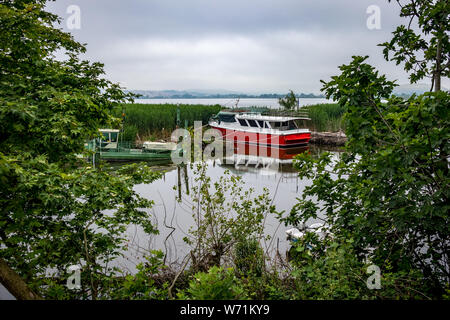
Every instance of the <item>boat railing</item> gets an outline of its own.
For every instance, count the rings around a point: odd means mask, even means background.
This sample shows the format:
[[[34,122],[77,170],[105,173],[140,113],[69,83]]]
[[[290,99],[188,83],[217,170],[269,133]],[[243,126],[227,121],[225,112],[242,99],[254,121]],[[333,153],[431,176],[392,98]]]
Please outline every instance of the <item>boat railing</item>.
[[[117,147],[113,148],[102,147],[98,145],[96,147],[97,151],[102,152],[120,152],[127,151],[133,149],[143,149],[143,144],[139,144],[134,142],[128,141],[117,142]]]
[[[309,118],[309,114],[308,109],[301,108],[297,110],[282,110],[276,109],[268,110],[268,111],[264,113],[264,115],[273,116],[279,116],[292,117]]]
[[[290,110],[280,109],[276,109],[264,107],[253,107],[237,109],[223,109],[223,111],[237,113],[235,114],[256,115],[279,116],[309,118],[309,113],[308,106],[304,106],[302,107]],[[209,120],[213,120],[213,118]]]
[[[143,144],[142,143],[138,143],[130,141],[122,141],[118,143],[118,150],[119,148],[124,149],[141,149],[143,148]]]

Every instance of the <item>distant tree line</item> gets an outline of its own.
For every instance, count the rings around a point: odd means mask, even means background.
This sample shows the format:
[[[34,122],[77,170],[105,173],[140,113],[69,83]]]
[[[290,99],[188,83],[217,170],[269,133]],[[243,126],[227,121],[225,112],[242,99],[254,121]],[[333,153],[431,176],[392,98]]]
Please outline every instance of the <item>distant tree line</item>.
[[[143,94],[138,96],[138,99],[198,99],[202,98],[207,99],[234,99],[241,98],[241,99],[245,98],[266,99],[277,99],[284,98],[287,94],[282,94],[272,93],[256,95],[244,94],[219,94],[203,95],[199,95],[188,93],[182,93],[184,94],[164,95],[147,95]],[[295,94],[296,98],[326,98],[323,94],[316,95],[312,93],[307,94],[303,93]]]

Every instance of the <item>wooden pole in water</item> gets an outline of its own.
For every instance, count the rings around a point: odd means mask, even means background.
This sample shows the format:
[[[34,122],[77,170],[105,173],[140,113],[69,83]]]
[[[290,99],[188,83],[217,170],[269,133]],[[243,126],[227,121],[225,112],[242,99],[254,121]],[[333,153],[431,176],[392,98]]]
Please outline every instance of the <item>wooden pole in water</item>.
[[[187,165],[186,163],[183,165],[185,182],[186,192],[188,196],[189,194],[189,185],[188,178]]]
[[[178,192],[179,200],[181,200],[181,174],[180,165],[177,166],[178,183]]]

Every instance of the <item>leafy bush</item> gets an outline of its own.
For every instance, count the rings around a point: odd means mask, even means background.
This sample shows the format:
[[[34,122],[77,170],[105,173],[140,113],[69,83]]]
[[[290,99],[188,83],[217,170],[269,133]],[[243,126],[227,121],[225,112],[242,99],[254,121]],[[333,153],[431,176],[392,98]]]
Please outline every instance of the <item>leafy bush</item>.
[[[249,275],[258,277],[262,275],[264,268],[265,261],[264,260],[264,253],[259,243],[256,239],[252,238],[244,238],[237,243],[234,248],[234,262],[236,267],[236,271],[242,276]]]
[[[352,64],[341,66],[342,74],[325,85],[326,91],[348,109],[345,117],[348,140],[345,154],[335,163],[328,153],[315,160],[306,154],[298,155],[295,164],[301,176],[313,180],[312,185],[305,188],[302,198],[286,220],[292,224],[304,223],[320,214],[332,228],[333,233],[338,237],[354,239],[354,251],[359,260],[369,258],[385,272],[391,272],[394,278],[401,280],[403,275],[419,274],[427,280],[421,291],[423,297],[442,297],[449,282],[450,276],[448,266],[450,240],[448,206],[450,178],[448,165],[450,116],[450,96],[447,92],[426,93],[420,96],[413,96],[406,100],[390,95],[394,86],[393,82],[388,81],[369,65],[364,63],[367,57],[354,57]],[[406,289],[410,285],[405,281],[402,285]],[[399,298],[409,294],[398,293]],[[331,176],[330,171],[335,173],[336,177]],[[388,99],[386,103],[381,100]]]
[[[261,195],[254,195],[254,188],[244,189],[244,184],[241,177],[232,175],[227,169],[217,181],[212,181],[211,177],[207,175],[207,163],[199,162],[191,165],[194,170],[194,178],[188,203],[192,209],[192,216],[195,223],[189,230],[189,235],[183,240],[192,246],[191,256],[193,261],[193,267],[206,272],[212,265],[220,265],[224,259],[230,259],[231,253],[235,244],[241,241],[243,237],[263,238],[264,222],[264,217],[275,212],[275,208],[272,204],[267,188]]]
[[[157,285],[153,277],[157,276],[165,266],[162,262],[163,254],[161,251],[152,251],[151,255],[146,257],[147,263],[139,263],[136,267],[138,271],[136,274],[129,274],[124,277],[123,281],[119,281],[115,286],[111,288],[110,298],[117,299],[146,300],[147,299],[166,299],[168,295],[167,290],[169,283],[165,282],[161,285]]]
[[[245,299],[246,297],[243,289],[238,278],[236,278],[233,268],[225,269],[216,265],[208,270],[208,272],[202,272],[196,273],[191,281],[190,280],[189,287],[185,293],[179,293],[177,298],[182,299],[207,300],[222,300]]]
[[[298,254],[295,258],[294,268],[291,274],[294,288],[292,292],[294,299],[376,299],[418,299],[429,298],[423,289],[424,280],[420,272],[414,271],[393,272],[386,264],[380,272],[380,281],[381,287],[376,289],[368,289],[367,282],[372,273],[367,271],[371,262],[358,259],[352,239],[347,239],[342,241],[325,241],[319,249],[312,251],[305,241],[297,242],[294,247]]]

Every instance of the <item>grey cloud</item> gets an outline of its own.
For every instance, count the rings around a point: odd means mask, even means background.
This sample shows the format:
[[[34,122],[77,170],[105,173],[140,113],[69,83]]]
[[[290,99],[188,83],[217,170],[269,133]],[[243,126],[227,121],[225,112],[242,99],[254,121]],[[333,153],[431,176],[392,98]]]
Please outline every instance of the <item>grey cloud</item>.
[[[48,5],[49,9],[64,18],[68,17],[66,11],[67,5],[76,4],[81,7],[81,29],[71,31],[77,40],[88,44],[87,58],[105,63],[108,78],[131,89],[184,89],[188,88],[221,89],[257,92],[286,91],[290,88],[300,91],[319,92],[321,79],[327,79],[338,72],[337,66],[350,60],[352,54],[371,55],[371,62],[385,73],[402,83],[407,82],[407,77],[400,68],[383,60],[378,43],[388,40],[395,26],[403,21],[398,17],[399,9],[395,3],[388,4],[386,0],[239,0],[220,1],[216,0],[131,0],[127,1],[109,0],[59,0]],[[382,30],[368,30],[366,26],[366,8],[373,3],[381,8]]]

